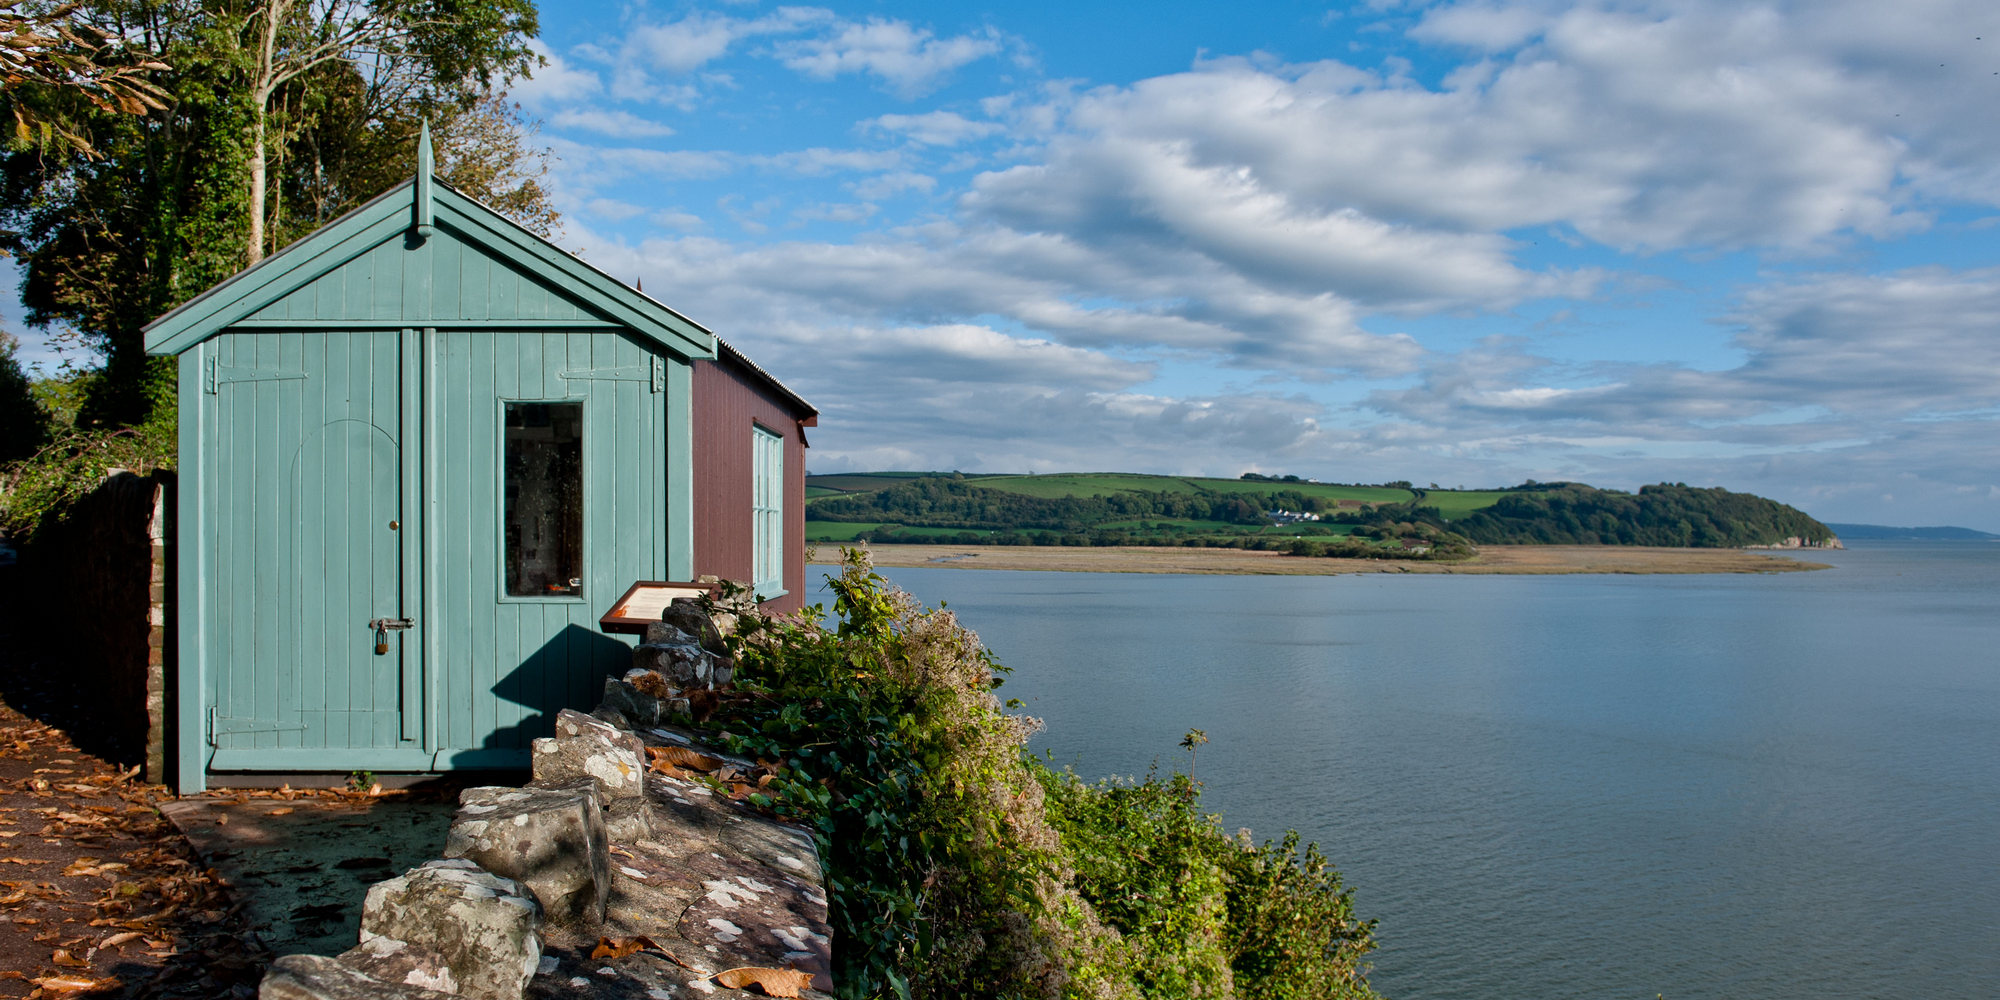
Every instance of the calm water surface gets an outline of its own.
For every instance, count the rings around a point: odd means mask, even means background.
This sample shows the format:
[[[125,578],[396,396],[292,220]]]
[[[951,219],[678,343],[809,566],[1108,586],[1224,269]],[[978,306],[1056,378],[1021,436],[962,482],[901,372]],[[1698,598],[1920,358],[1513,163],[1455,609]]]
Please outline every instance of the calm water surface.
[[[1014,672],[1005,690],[1048,723],[1032,744],[1091,777],[1187,765],[1179,738],[1191,727],[1208,732],[1196,769],[1227,829],[1250,826],[1261,839],[1293,826],[1322,844],[1356,891],[1357,911],[1380,920],[1372,983],[1391,998],[1992,998],[2000,996],[2000,545],[1866,544],[1822,557],[1836,570],[1776,576],[1503,577],[1487,576],[1210,577],[889,569],[883,574],[932,605],[946,600]]]

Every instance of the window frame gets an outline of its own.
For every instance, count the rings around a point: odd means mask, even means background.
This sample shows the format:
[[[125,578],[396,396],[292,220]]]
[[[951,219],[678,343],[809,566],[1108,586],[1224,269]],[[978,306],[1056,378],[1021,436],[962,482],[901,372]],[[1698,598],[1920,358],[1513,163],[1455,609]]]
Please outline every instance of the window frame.
[[[753,420],[751,456],[751,565],[752,587],[760,602],[785,595],[786,548],[785,539],[785,464],[787,440],[783,434]]]
[[[588,446],[591,420],[588,397],[568,397],[498,398],[496,407],[495,474],[496,602],[504,604],[586,604],[591,590],[590,564],[590,507],[588,500],[590,477],[590,450]],[[578,406],[579,442],[578,483],[580,514],[579,587],[573,594],[512,595],[508,589],[507,427],[508,407],[515,405],[549,405],[570,404]]]

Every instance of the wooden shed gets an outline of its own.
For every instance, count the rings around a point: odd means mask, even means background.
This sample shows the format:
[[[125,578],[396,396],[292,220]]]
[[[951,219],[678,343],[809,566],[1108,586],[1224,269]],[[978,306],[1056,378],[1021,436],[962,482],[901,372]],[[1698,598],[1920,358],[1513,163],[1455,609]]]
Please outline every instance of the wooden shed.
[[[521,766],[559,708],[594,705],[606,675],[629,664],[629,640],[600,634],[596,617],[634,580],[685,580],[735,564],[697,571],[695,365],[717,356],[711,332],[433,179],[426,141],[417,176],[157,320],[145,331],[148,352],[179,357],[180,424],[176,718],[178,786],[192,792],[220,772],[419,772]],[[804,446],[796,422],[769,427]],[[802,516],[802,484],[786,515]],[[786,478],[803,462],[787,452]]]
[[[817,424],[818,410],[723,340],[717,340],[717,358],[694,364],[693,392],[698,402],[694,415],[695,553],[696,572],[752,584],[765,609],[781,613],[799,610],[804,605],[805,451],[808,445],[804,429]]]

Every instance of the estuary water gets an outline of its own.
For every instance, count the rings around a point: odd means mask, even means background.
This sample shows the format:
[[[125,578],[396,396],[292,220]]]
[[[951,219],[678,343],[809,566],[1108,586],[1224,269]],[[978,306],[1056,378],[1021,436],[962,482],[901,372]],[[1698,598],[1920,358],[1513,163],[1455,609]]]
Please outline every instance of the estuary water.
[[[1357,913],[1380,921],[1371,983],[1388,998],[1563,998],[2000,998],[2000,544],[1865,543],[1812,557],[1835,569],[1767,576],[1466,576],[1224,577],[890,569],[882,574],[931,605],[946,601],[1014,671],[1004,690],[1047,723],[1031,744],[1090,777],[1189,766],[1180,738],[1198,727],[1210,738],[1193,763],[1209,808],[1264,840],[1292,827],[1320,843],[1354,889]]]

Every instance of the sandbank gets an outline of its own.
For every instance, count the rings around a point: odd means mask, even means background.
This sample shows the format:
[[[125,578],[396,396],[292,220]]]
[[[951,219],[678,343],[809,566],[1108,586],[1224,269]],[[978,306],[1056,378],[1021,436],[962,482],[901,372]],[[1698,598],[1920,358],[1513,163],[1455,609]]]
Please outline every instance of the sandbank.
[[[1354,573],[1539,574],[1671,574],[1774,573],[1826,569],[1830,566],[1767,550],[1703,549],[1620,546],[1482,546],[1474,558],[1456,562],[1295,557],[1281,553],[1227,549],[1154,547],[978,546],[892,544],[867,547],[878,567],[913,567],[1080,572],[1246,575],[1336,575]],[[821,542],[814,561],[829,561],[837,556],[838,546]]]

